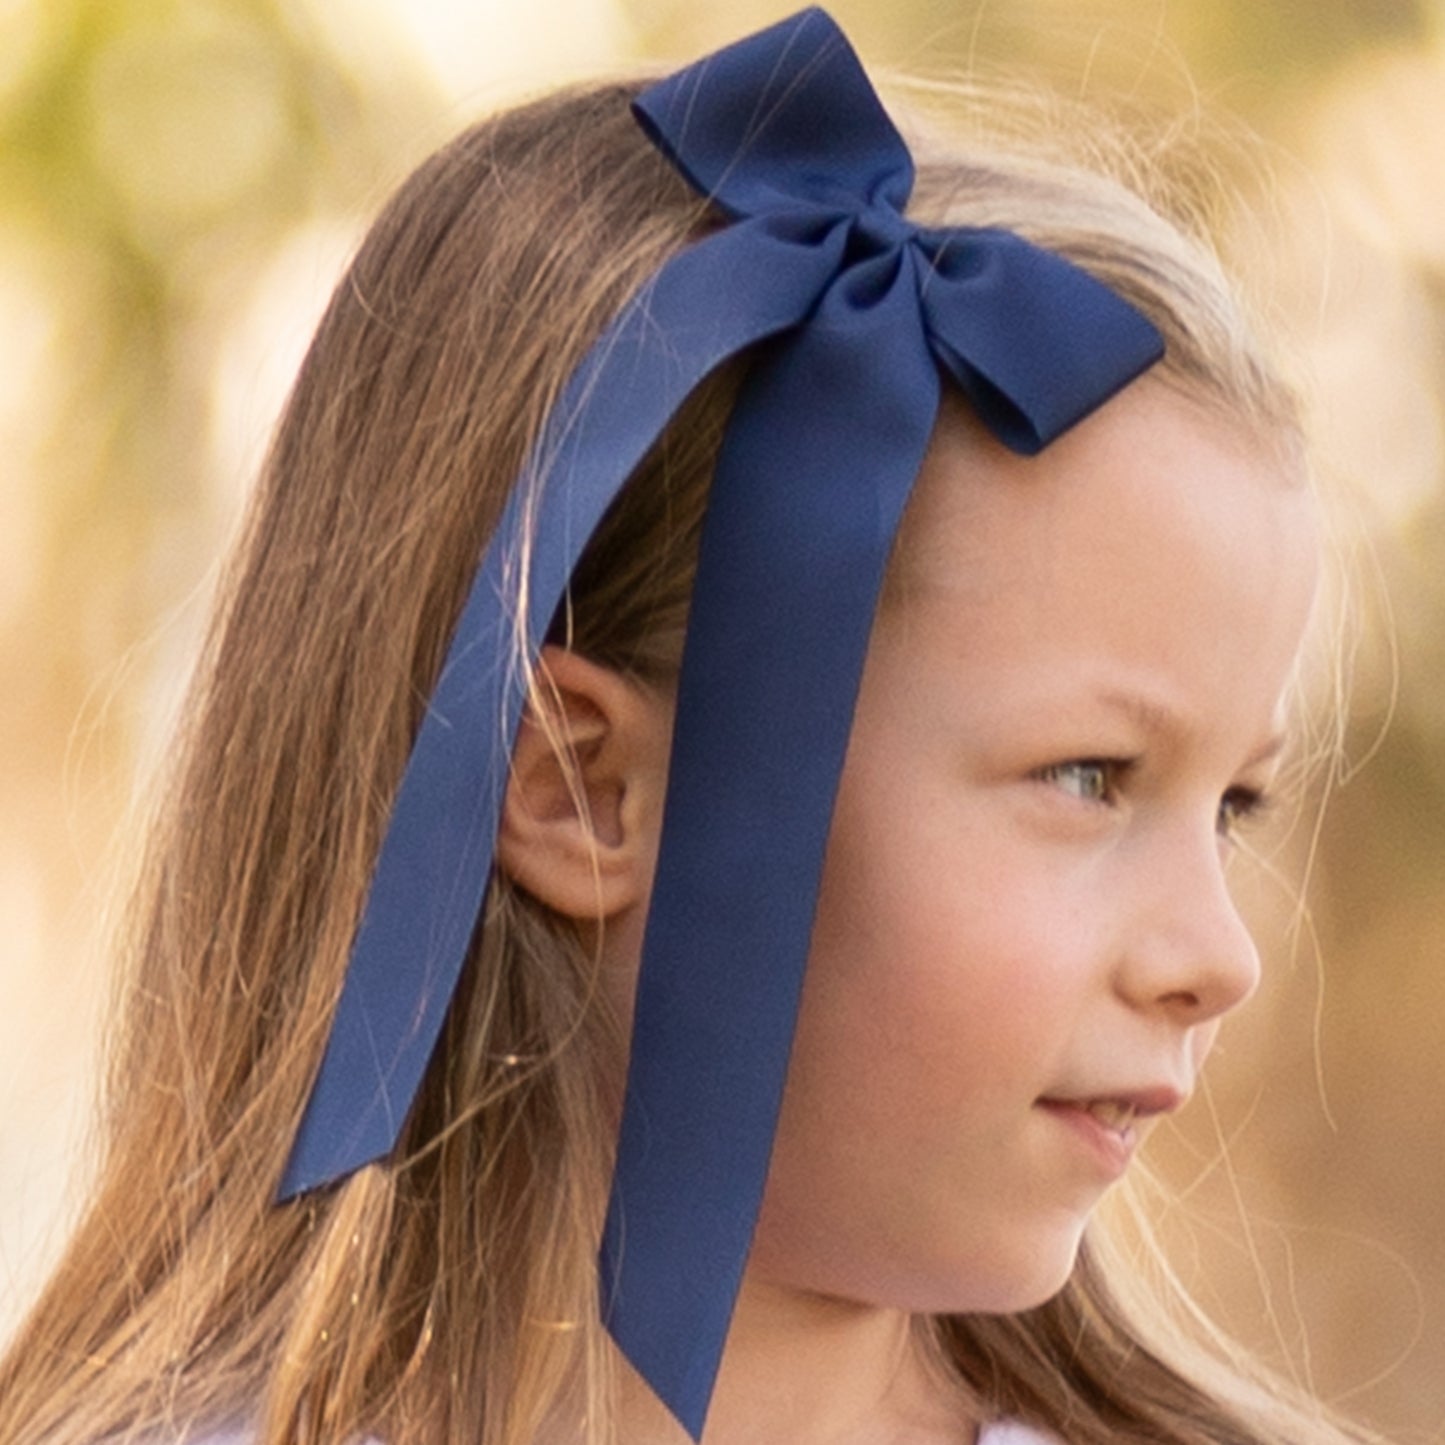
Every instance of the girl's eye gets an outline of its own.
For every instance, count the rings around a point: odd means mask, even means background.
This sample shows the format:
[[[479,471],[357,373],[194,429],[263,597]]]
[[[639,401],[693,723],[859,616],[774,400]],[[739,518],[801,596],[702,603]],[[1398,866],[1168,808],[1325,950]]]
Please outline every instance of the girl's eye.
[[[1079,759],[1051,765],[1039,771],[1038,778],[1085,802],[1107,804],[1114,798],[1121,775],[1128,764],[1122,760],[1100,759]]]
[[[1047,766],[1034,774],[1037,779],[1082,802],[1111,807],[1118,799],[1124,778],[1131,766],[1130,759],[1089,758],[1072,760]],[[1219,802],[1216,818],[1216,831],[1223,842],[1233,843],[1251,822],[1257,821],[1270,808],[1270,800],[1261,789],[1238,785],[1224,793]]]
[[[1217,817],[1217,830],[1221,838],[1227,841],[1235,841],[1241,830],[1250,822],[1259,818],[1269,808],[1269,800],[1261,790],[1247,787],[1236,787],[1226,792],[1220,801]]]

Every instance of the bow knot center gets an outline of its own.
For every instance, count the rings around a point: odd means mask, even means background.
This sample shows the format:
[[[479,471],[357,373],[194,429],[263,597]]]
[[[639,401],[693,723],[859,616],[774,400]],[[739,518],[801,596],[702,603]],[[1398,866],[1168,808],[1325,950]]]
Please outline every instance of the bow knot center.
[[[896,210],[888,206],[871,205],[857,209],[851,220],[844,258],[845,266],[869,261],[882,256],[892,255],[917,236],[917,228]]]

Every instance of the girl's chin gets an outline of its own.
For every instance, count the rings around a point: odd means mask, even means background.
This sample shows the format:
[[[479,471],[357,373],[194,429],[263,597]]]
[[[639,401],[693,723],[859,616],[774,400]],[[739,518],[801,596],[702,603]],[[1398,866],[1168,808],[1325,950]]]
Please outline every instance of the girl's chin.
[[[870,1278],[859,1277],[857,1256],[831,1270],[749,1269],[748,1281],[853,1306],[894,1309],[917,1315],[1012,1314],[1034,1309],[1056,1296],[1067,1283],[1075,1267],[1086,1220],[1051,1230],[1019,1232],[983,1253],[971,1249],[966,1256],[936,1255],[926,1263],[902,1270],[881,1260]]]
[[[1055,1297],[1068,1284],[1077,1263],[1088,1216],[1056,1222],[1051,1227],[1013,1232],[983,1259],[961,1267],[953,1282],[952,1299],[919,1311],[934,1314],[1015,1314],[1039,1307]]]

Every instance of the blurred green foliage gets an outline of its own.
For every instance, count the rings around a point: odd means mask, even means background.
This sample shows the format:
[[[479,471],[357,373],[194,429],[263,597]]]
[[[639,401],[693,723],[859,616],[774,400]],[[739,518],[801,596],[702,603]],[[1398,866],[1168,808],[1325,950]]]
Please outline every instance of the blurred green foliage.
[[[7,247],[23,256],[29,283],[44,290],[51,326],[42,375],[30,377],[31,405],[22,421],[37,429],[31,476],[9,482],[42,490],[35,598],[44,630],[37,636],[34,615],[5,641],[32,684],[19,699],[38,742],[79,699],[90,678],[132,641],[196,574],[174,573],[149,553],[156,531],[204,504],[211,358],[234,306],[268,254],[298,222],[321,209],[355,207],[358,189],[398,148],[379,132],[367,78],[342,65],[294,8],[261,0],[47,0],[11,10],[7,24],[28,27],[27,62],[0,94],[0,205]],[[413,121],[431,100],[418,73]]]

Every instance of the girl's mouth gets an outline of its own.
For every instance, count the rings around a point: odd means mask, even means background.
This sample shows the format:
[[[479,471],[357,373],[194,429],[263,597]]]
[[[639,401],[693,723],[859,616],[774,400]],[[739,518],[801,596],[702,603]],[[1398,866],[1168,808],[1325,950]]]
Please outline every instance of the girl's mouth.
[[[1140,1142],[1139,1124],[1142,1119],[1175,1110],[1184,1099],[1177,1090],[1166,1088],[1114,1095],[1072,1099],[1044,1097],[1036,1105],[1068,1128],[1072,1137],[1084,1145],[1109,1177],[1117,1178],[1126,1170]]]
[[[1087,1102],[1079,1106],[1106,1128],[1120,1134],[1126,1133],[1130,1128],[1139,1114],[1138,1106],[1130,1101],[1106,1099]]]
[[[1072,1141],[1083,1146],[1093,1161],[1109,1179],[1116,1179],[1125,1172],[1139,1142],[1135,1122],[1138,1112],[1131,1106],[1119,1100],[1074,1101],[1042,1099],[1037,1106],[1059,1122],[1067,1131]]]

